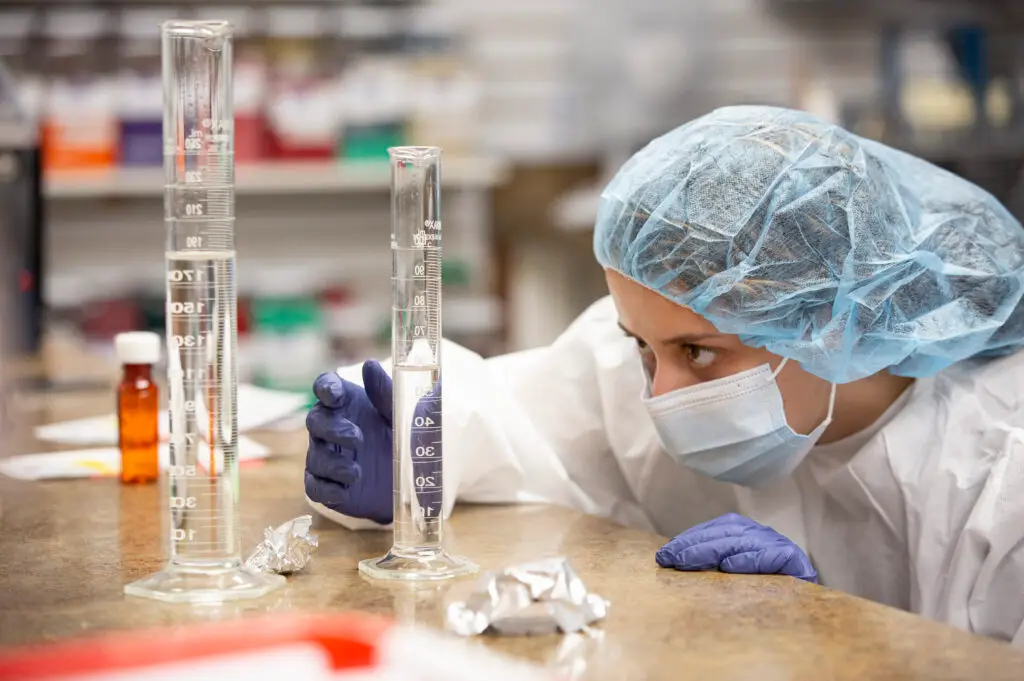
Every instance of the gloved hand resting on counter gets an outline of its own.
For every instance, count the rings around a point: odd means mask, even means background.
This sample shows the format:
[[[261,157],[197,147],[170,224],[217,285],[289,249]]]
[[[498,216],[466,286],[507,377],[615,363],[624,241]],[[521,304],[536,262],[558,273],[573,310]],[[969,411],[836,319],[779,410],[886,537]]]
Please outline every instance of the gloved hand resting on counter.
[[[365,388],[343,379],[333,372],[324,373],[316,379],[313,389],[318,401],[307,414],[306,425],[309,433],[305,477],[306,494],[310,500],[347,516],[371,520],[386,526],[393,521],[393,380],[378,362],[370,360],[363,364],[362,377]],[[440,400],[440,382],[432,392],[419,400],[413,414],[414,424],[432,424],[432,429],[415,428],[411,429],[412,451],[436,445],[441,425]],[[435,462],[420,458],[415,468],[415,476],[427,476],[441,485],[441,459],[438,455]],[[440,505],[427,497],[440,496],[424,492],[419,499],[421,506],[436,506],[435,513],[440,512]]]
[[[306,493],[309,499],[339,513],[384,524],[392,523],[392,381],[378,361],[366,361],[362,369],[364,387],[343,379],[333,372],[322,373],[315,381],[313,389],[318,401],[307,414],[306,425],[309,434],[305,475]]]
[[[656,554],[657,563],[662,567],[690,571],[719,569],[724,572],[750,574],[782,574],[817,583],[817,573],[806,554],[795,544],[771,528],[737,514],[727,514],[688,529],[664,545]]]

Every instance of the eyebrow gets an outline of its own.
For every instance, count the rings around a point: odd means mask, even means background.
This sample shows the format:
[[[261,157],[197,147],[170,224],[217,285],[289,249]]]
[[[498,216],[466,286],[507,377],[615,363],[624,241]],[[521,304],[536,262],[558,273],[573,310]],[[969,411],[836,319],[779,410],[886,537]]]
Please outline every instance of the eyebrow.
[[[696,334],[683,334],[675,336],[664,341],[667,344],[682,344],[695,343],[699,341],[714,338],[721,338],[726,334],[714,333],[698,333]],[[628,336],[635,339],[640,337],[631,331],[620,322],[617,324],[621,330]]]

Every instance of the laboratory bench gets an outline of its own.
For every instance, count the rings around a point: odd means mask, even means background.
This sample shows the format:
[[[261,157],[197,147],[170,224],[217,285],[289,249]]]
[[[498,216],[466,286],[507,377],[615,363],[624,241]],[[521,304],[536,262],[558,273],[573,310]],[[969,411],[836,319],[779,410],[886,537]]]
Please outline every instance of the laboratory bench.
[[[601,637],[582,660],[590,665],[582,679],[745,679],[798,681],[892,679],[1024,679],[1024,651],[854,597],[783,576],[740,576],[711,573],[682,573],[658,568],[653,556],[665,539],[561,508],[532,506],[458,506],[446,530],[452,548],[489,570],[548,556],[567,556],[590,590],[611,601],[608,617],[595,627]],[[352,532],[317,517],[318,552],[305,569],[289,578],[286,586],[260,599],[213,606],[171,605],[124,596],[123,585],[158,570],[164,562],[158,485],[124,486],[110,479],[25,483],[0,476],[0,645],[13,645],[64,639],[110,631],[289,612],[363,611],[435,628],[441,628],[446,591],[467,586],[465,581],[415,587],[372,583],[357,571],[358,560],[385,553],[390,544],[390,531]],[[240,513],[243,552],[249,553],[262,538],[263,529],[310,512],[303,495],[303,432],[249,434],[269,445],[278,456],[242,467]],[[101,414],[112,400],[108,395],[63,393],[22,400],[15,435],[7,438],[5,451],[46,451],[29,437],[31,423]],[[561,636],[503,637],[486,635],[478,639],[490,648],[546,665],[563,652]]]

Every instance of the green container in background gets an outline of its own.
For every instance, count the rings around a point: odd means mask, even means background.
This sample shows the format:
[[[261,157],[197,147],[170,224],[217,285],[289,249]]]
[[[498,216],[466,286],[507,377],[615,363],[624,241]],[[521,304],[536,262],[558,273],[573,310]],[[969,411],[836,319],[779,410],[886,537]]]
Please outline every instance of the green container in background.
[[[272,356],[262,358],[273,362],[293,362],[299,360],[289,351],[289,340],[301,336],[317,336],[323,334],[325,322],[321,306],[315,298],[303,296],[290,297],[258,298],[251,302],[252,332],[265,344],[269,342],[281,342],[284,349],[279,355],[271,350]],[[258,366],[254,369],[253,382],[260,387],[296,392],[308,393],[312,383],[322,366],[299,375],[281,372],[276,376]]]
[[[404,124],[399,123],[390,124],[346,126],[336,154],[343,160],[388,160],[387,148],[394,146],[401,146],[405,144]]]
[[[286,333],[292,330],[310,328],[321,328],[323,324],[323,319],[320,306],[317,299],[306,297],[262,299],[253,300],[251,306],[253,323],[255,328],[272,332]]]
[[[142,330],[153,332],[163,337],[166,332],[166,310],[167,308],[166,297],[162,296],[158,297],[146,295],[139,298],[138,302],[142,320]]]
[[[453,259],[442,261],[442,283],[444,287],[457,288],[463,288],[469,286],[471,275],[471,268],[470,264],[462,260]]]

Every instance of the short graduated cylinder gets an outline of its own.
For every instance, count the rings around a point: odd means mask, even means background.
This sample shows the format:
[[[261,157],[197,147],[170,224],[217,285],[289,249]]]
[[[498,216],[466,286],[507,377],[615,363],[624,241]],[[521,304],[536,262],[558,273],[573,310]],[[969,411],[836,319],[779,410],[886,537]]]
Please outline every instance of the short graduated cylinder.
[[[127,594],[175,602],[217,601],[261,596],[285,582],[279,575],[252,574],[243,569],[238,524],[236,313],[234,228],[234,184],[232,78],[232,32],[229,23],[214,21],[170,21],[163,25],[164,129],[168,384],[170,395],[170,463],[166,477],[167,539],[169,562],[163,571],[126,587]]]
[[[383,558],[361,562],[360,569],[372,577],[396,579],[442,579],[475,572],[474,564],[446,553],[443,542],[443,456],[441,358],[442,226],[440,216],[440,149],[433,147],[399,147],[390,149],[392,192],[392,284],[393,292],[392,349],[394,406],[393,411],[394,541],[391,551]]]

